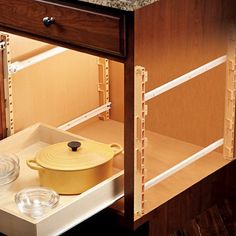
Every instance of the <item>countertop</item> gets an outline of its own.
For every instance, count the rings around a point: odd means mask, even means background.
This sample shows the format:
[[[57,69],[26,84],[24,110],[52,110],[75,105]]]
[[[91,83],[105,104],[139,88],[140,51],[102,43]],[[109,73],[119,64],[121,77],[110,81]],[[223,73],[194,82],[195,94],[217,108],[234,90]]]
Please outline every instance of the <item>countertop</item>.
[[[123,10],[128,11],[133,11],[137,9],[141,8],[157,1],[160,1],[158,0],[77,0],[80,1],[86,2],[90,3],[105,6],[109,7]]]

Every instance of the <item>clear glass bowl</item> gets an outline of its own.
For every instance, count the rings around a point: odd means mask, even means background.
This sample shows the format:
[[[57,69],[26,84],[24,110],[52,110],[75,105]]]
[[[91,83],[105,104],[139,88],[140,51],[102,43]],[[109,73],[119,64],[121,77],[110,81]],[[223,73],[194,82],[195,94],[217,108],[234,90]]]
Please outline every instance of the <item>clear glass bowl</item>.
[[[15,201],[20,211],[21,212],[31,217],[36,219],[41,217],[51,210],[52,208],[56,207],[59,201],[59,195],[53,190],[48,188],[40,187],[34,187],[30,188],[26,188],[22,190],[15,195]]]
[[[19,160],[17,156],[14,154],[0,154],[0,192],[7,190],[11,185],[13,181],[14,181],[18,178],[20,170]]]

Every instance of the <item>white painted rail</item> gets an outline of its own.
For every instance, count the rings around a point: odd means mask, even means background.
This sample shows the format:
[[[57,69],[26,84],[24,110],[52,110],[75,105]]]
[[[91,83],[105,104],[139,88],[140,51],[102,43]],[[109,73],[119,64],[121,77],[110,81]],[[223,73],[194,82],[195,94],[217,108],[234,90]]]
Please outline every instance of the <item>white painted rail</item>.
[[[150,91],[145,94],[145,101],[147,101],[157,96],[174,88],[196,77],[226,62],[226,56],[222,56],[198,68],[179,77],[165,84]]]
[[[35,64],[62,53],[68,50],[67,48],[57,47],[54,48],[42,53],[30,58],[23,61],[19,62],[18,61],[13,63],[9,66],[9,73],[12,74],[13,74]]]
[[[155,185],[164,180],[175,173],[187,166],[191,164],[201,158],[205,156],[219,147],[223,145],[224,140],[223,139],[219,139],[219,140],[215,142],[204,148],[198,152],[189,157],[183,161],[182,161],[176,165],[166,171],[155,177],[145,183],[145,189],[148,189]]]
[[[100,114],[111,109],[111,102],[108,103],[103,105],[95,109],[88,112],[89,113],[84,114],[79,117],[72,120],[56,128],[66,131],[64,130],[68,130],[83,122]]]

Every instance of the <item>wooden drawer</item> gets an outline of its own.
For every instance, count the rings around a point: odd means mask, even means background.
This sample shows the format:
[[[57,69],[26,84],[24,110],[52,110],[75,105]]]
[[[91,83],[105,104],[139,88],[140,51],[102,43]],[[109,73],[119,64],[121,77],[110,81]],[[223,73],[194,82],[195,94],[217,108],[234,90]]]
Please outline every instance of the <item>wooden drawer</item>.
[[[40,124],[37,124],[5,139],[0,142],[0,153],[15,153],[20,159],[20,174],[17,180],[13,184],[10,189],[3,193],[1,191],[0,202],[0,232],[9,235],[43,235],[58,235],[64,232],[112,204],[112,203],[123,196],[123,171],[113,168],[113,175],[109,178],[90,189],[78,195],[66,196],[60,196],[60,201],[58,206],[39,219],[33,219],[19,212],[14,201],[14,197],[16,193],[23,188],[39,185],[39,181],[37,171],[31,170],[26,164],[26,159],[31,158],[37,151],[46,146],[55,143],[81,138],[68,132],[60,131],[52,127]]]
[[[125,16],[120,13],[108,14],[102,13],[92,10],[86,10],[75,7],[55,4],[42,1],[23,0],[19,1],[15,0],[8,1],[0,0],[0,23],[4,26],[19,29],[26,32],[56,40],[66,42],[75,45],[104,52],[115,55],[125,56]],[[56,21],[49,26],[45,26],[42,20],[46,17],[53,17]]]

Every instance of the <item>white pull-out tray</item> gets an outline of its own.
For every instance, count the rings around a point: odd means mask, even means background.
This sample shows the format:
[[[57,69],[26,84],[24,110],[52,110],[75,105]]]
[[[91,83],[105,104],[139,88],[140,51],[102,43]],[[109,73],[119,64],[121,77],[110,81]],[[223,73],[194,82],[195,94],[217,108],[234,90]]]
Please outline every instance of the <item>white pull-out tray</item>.
[[[14,200],[15,194],[20,190],[26,187],[35,186],[39,186],[39,183],[37,171],[31,170],[26,164],[26,159],[32,157],[37,151],[46,146],[54,143],[82,138],[67,132],[60,131],[52,127],[41,124],[37,124],[5,139],[0,142],[0,153],[16,153],[20,159],[20,166],[21,168],[19,177],[8,190],[0,193],[0,232],[9,235],[41,235],[45,236],[50,235],[57,235],[62,233],[107,207],[123,196],[123,171],[114,168],[113,176],[81,194],[72,196],[61,196],[59,205],[40,219],[33,219],[19,212]]]

